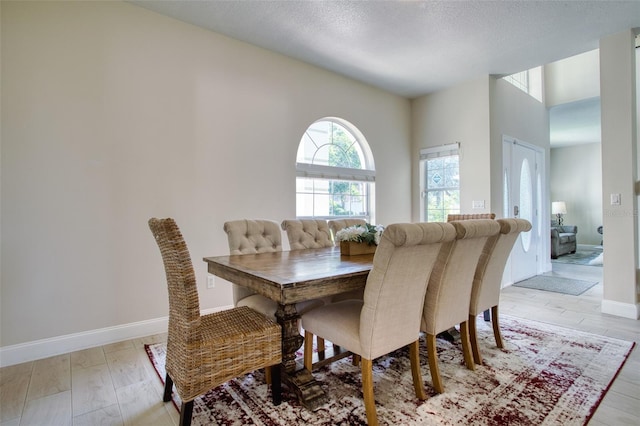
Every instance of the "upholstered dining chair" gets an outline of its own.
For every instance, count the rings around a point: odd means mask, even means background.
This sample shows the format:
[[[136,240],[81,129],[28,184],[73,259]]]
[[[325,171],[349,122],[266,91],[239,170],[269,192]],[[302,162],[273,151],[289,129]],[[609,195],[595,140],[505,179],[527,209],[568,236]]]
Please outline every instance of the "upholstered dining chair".
[[[285,220],[281,223],[282,229],[286,232],[291,250],[296,250],[316,248],[331,247],[334,245],[328,225],[326,220],[306,219],[302,220]]]
[[[418,345],[420,322],[424,296],[433,265],[444,242],[452,241],[455,237],[455,227],[446,223],[420,223],[416,224],[393,224],[388,226],[382,236],[381,241],[374,256],[372,269],[368,276],[363,300],[347,300],[326,305],[308,312],[302,316],[302,325],[305,331],[304,365],[310,372],[312,366],[311,341],[313,335],[322,336],[361,357],[362,385],[368,425],[378,425],[374,397],[372,363],[374,359],[409,344],[413,381],[416,394],[419,399],[426,399],[420,372]]]
[[[478,219],[495,219],[495,213],[478,213],[474,214],[447,214],[447,222],[463,220]]]
[[[244,219],[224,222],[223,228],[227,236],[230,255],[242,255],[282,251],[282,239],[280,227],[277,222],[269,220],[251,220]],[[249,289],[232,283],[233,298],[234,306],[248,306],[270,317],[274,317],[278,306],[276,302]]]
[[[475,219],[449,222],[456,229],[456,239],[443,245],[431,275],[427,289],[422,316],[421,328],[426,334],[428,360],[434,389],[439,393],[443,393],[444,389],[438,365],[436,346],[436,335],[456,325],[460,324],[460,337],[462,344],[465,363],[468,369],[475,370],[470,346],[468,324],[469,305],[474,275],[479,258],[486,241],[489,237],[498,233],[500,229],[497,221],[489,219]]]
[[[224,222],[223,228],[228,237],[229,250],[231,255],[242,255],[282,251],[281,237],[282,233],[277,222],[269,220],[250,220],[245,219]],[[278,303],[247,288],[233,284],[233,290],[234,306],[247,306],[271,318],[275,318],[275,314],[278,308]],[[324,300],[315,299],[296,303],[296,310],[300,315],[313,308],[324,305]]]
[[[367,222],[363,219],[355,218],[347,218],[345,219],[336,219],[328,221],[328,225],[331,232],[332,238],[335,244],[340,245],[336,238],[337,232],[345,228],[358,225],[365,226]]]
[[[477,315],[486,310],[491,308],[491,319],[497,347],[502,348],[503,344],[499,323],[498,308],[503,274],[507,260],[520,233],[529,231],[532,226],[530,222],[523,219],[509,218],[505,219],[498,219],[497,222],[500,226],[500,232],[488,238],[482,251],[475,271],[469,309],[469,330],[473,356],[475,363],[481,365],[482,361],[477,338],[476,325]]]
[[[271,388],[273,404],[278,405],[281,400],[280,375],[281,349],[281,327],[271,319],[247,307],[240,307],[201,316],[195,276],[188,248],[176,223],[172,218],[163,219],[151,218],[148,223],[162,255],[168,287],[169,305],[169,320],[166,359],[166,374],[163,401],[170,401],[174,384],[182,403],[180,411],[180,425],[190,425],[194,398],[232,379],[261,368],[273,369]]]

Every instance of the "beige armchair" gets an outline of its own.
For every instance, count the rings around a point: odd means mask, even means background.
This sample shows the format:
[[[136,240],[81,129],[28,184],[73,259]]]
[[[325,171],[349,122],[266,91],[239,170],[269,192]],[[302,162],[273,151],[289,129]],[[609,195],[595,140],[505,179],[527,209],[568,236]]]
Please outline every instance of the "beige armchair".
[[[457,235],[455,240],[444,244],[433,269],[427,289],[422,317],[421,328],[426,334],[428,358],[434,388],[439,394],[444,392],[437,361],[436,340],[436,335],[460,323],[460,335],[466,367],[471,370],[475,370],[469,339],[468,324],[469,306],[474,275],[479,258],[486,241],[489,237],[498,233],[500,228],[496,220],[488,219],[474,219],[450,222],[455,227]]]
[[[286,232],[291,250],[297,250],[315,248],[331,247],[334,245],[326,219],[322,220],[306,219],[307,220],[285,220],[281,223],[282,229]]]
[[[305,330],[304,364],[311,371],[312,352],[309,343],[314,335],[321,336],[361,357],[362,385],[368,425],[378,425],[373,386],[372,360],[409,344],[414,386],[417,397],[422,400],[426,398],[420,372],[418,344],[421,312],[428,279],[443,242],[450,242],[456,237],[453,225],[445,223],[421,223],[417,224],[392,224],[386,228],[373,260],[373,268],[368,276],[363,300],[346,300],[315,309],[302,316],[302,325]]]
[[[340,230],[352,226],[360,225],[362,226],[366,225],[366,221],[364,219],[350,218],[345,219],[336,219],[328,221],[328,225],[331,232],[332,238],[335,244],[340,245],[336,238],[336,233]]]
[[[481,365],[482,360],[477,339],[476,326],[477,315],[486,310],[491,308],[491,318],[497,347],[502,348],[503,344],[499,326],[498,308],[503,274],[507,260],[516,241],[521,232],[528,232],[532,226],[529,221],[522,219],[509,218],[496,220],[500,226],[500,233],[489,237],[483,249],[474,275],[469,312],[469,323],[470,339],[475,363]]]

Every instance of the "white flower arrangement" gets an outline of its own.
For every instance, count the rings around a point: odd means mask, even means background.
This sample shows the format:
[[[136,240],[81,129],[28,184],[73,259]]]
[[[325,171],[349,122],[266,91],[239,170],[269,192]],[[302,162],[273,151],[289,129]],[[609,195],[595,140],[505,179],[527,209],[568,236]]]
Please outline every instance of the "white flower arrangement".
[[[364,225],[356,225],[348,227],[338,231],[335,238],[339,241],[347,241],[365,243],[369,245],[378,245],[384,229],[383,225],[372,225],[367,223]]]

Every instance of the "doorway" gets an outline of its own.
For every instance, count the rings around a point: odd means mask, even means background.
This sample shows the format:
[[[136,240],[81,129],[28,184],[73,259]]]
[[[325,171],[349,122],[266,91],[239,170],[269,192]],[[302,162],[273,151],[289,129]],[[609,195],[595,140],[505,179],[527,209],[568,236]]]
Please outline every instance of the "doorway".
[[[542,192],[544,176],[544,151],[539,147],[505,135],[503,139],[503,217],[522,218],[532,223],[532,230],[520,234],[511,253],[509,264],[505,271],[505,280],[510,283],[514,283],[536,275],[542,270],[540,262],[544,257],[542,253],[540,212],[542,204]]]

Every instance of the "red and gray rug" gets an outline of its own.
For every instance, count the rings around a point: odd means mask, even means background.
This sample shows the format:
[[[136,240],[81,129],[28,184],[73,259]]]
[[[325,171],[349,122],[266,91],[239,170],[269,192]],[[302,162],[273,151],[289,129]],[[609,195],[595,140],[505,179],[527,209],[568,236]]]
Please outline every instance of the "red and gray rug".
[[[425,344],[421,342],[422,375],[429,398],[425,401],[417,401],[414,394],[407,349],[399,350],[374,362],[374,382],[376,403],[380,424],[398,425],[586,425],[636,343],[586,333],[513,317],[502,316],[502,328],[505,349],[497,349],[490,326],[479,318],[478,329],[484,364],[471,371],[464,368],[460,345],[438,339],[438,358],[445,389],[445,394],[436,394],[431,387]],[[330,397],[330,401],[319,410],[312,412],[302,407],[293,395],[283,388],[283,403],[277,407],[272,406],[269,391],[259,371],[226,383],[195,400],[193,425],[367,425],[361,390],[360,368],[352,365],[349,357],[317,370],[314,374]],[[164,379],[165,344],[147,345],[149,357],[160,377]]]

